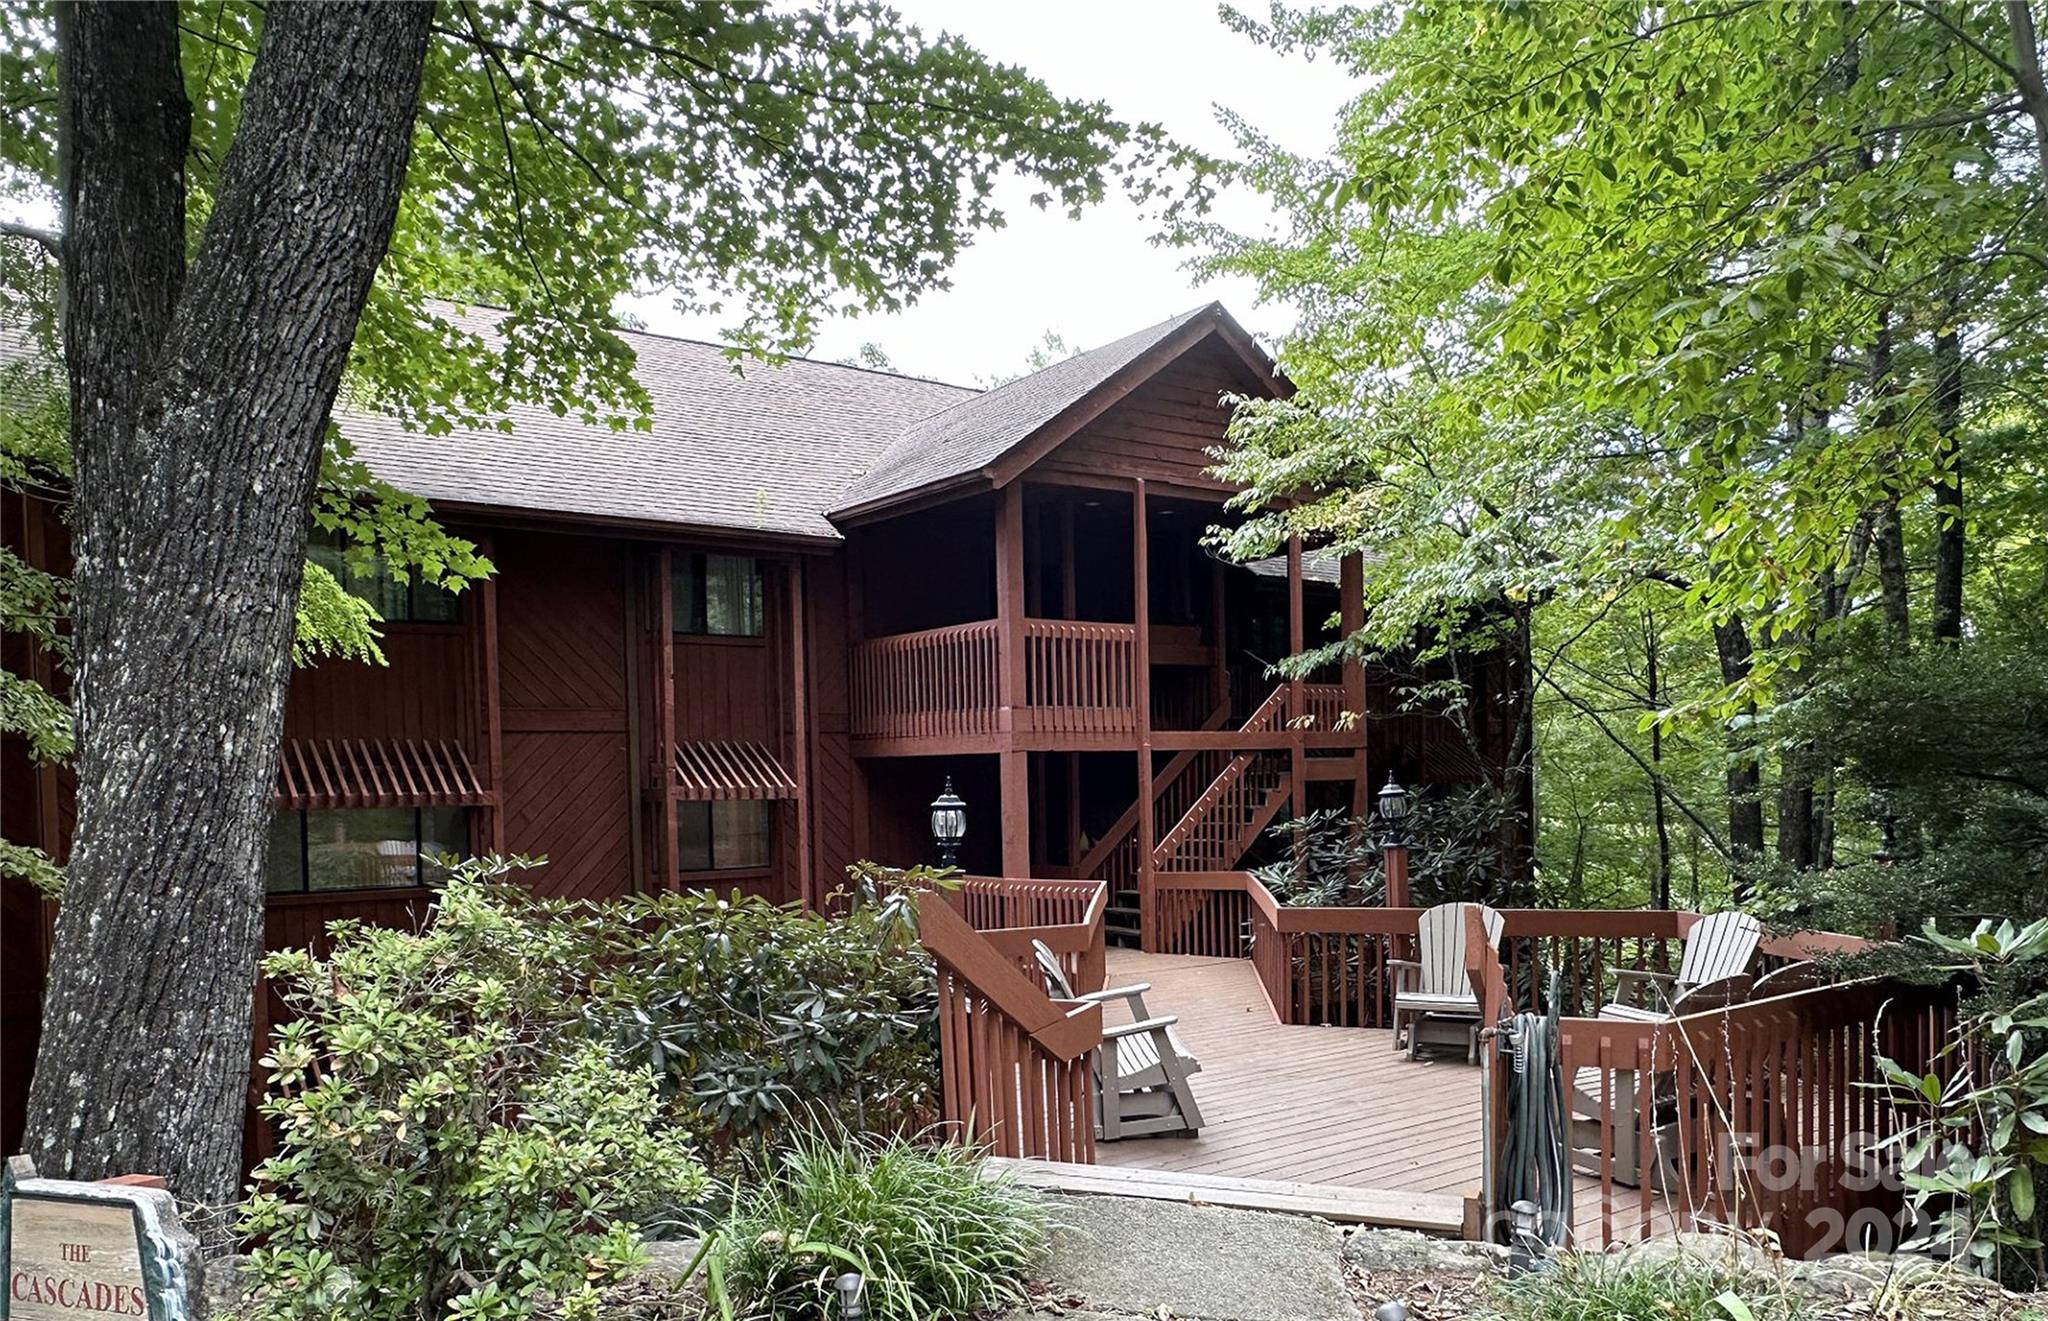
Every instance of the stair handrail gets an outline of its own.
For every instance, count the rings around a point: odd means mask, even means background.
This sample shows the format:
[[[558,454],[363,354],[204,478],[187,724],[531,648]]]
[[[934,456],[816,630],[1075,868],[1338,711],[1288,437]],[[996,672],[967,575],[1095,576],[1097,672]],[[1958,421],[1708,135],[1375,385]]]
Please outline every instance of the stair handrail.
[[[1187,836],[1208,814],[1222,794],[1238,781],[1263,750],[1237,753],[1154,849],[1153,864],[1157,868],[1163,860],[1170,859]],[[1280,714],[1288,704],[1288,685],[1279,685],[1242,725],[1239,733],[1270,732],[1280,719]]]
[[[1135,801],[1103,834],[1084,857],[1069,870],[1078,878],[1093,877],[1097,868],[1115,851],[1126,843],[1127,837],[1137,828],[1139,804]],[[1154,779],[1152,798],[1155,803],[1180,776],[1200,753],[1201,749],[1185,749],[1176,753]],[[1226,701],[1212,711],[1199,728],[1206,732],[1220,728],[1228,719],[1229,707]]]

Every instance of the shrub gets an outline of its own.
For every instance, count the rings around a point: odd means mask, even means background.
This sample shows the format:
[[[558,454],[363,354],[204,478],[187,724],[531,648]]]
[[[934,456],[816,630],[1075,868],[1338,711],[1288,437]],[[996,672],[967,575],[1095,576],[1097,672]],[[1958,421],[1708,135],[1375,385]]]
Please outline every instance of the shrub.
[[[740,1192],[719,1228],[713,1251],[724,1286],[738,1315],[764,1319],[833,1316],[831,1283],[848,1269],[866,1277],[866,1313],[877,1321],[916,1321],[963,1316],[1020,1301],[1022,1276],[1044,1241],[1043,1211],[1032,1195],[1012,1185],[983,1178],[978,1158],[954,1146],[927,1146],[901,1136],[840,1142],[812,1132],[798,1137],[759,1181]]]
[[[1930,923],[1898,953],[1928,961],[1913,973],[1945,979],[1961,974],[1966,994],[1933,1070],[1922,1074],[1880,1056],[1887,1095],[1906,1115],[1900,1131],[1887,1141],[1898,1153],[1905,1188],[1918,1226],[1912,1247],[1934,1249],[2015,1287],[2040,1288],[2044,1231],[2048,1213],[2036,1191],[2048,1161],[2048,993],[2048,919],[2020,927],[2010,921],[1981,923],[1967,936],[1947,936]]]
[[[588,1313],[599,1289],[632,1262],[640,1224],[692,1217],[709,1184],[692,1152],[709,1150],[728,1161],[765,1160],[795,1114],[824,1130],[914,1126],[927,1116],[938,1074],[932,967],[915,939],[913,897],[904,886],[879,894],[883,874],[867,868],[846,916],[834,920],[753,899],[671,894],[610,903],[545,902],[499,880],[523,860],[486,860],[457,866],[424,932],[335,924],[328,958],[297,951],[271,955],[264,967],[294,1016],[274,1034],[265,1118],[277,1128],[281,1154],[263,1164],[240,1219],[267,1316],[518,1317],[546,1298],[561,1315]]]
[[[258,1243],[250,1257],[259,1317],[506,1318],[526,1315],[543,1296],[564,1301],[570,1314],[593,1314],[597,1289],[631,1266],[638,1248],[632,1221],[650,1207],[693,1196],[704,1182],[680,1116],[645,1069],[623,1068],[576,1024],[575,932],[526,917],[470,882],[486,871],[480,864],[443,894],[435,922],[421,934],[340,924],[329,960],[294,951],[270,956],[265,969],[298,1017],[279,1029],[267,1060],[273,1088],[262,1112],[279,1130],[282,1152],[256,1169],[259,1186],[241,1208],[239,1231]]]
[[[697,893],[645,897],[614,906],[603,921],[582,920],[596,947],[585,1019],[590,1032],[610,1038],[624,1055],[642,1059],[684,1103],[699,1137],[754,1156],[772,1147],[792,1117],[844,1130],[913,1130],[932,1119],[938,1073],[934,970],[915,934],[912,888],[880,889],[884,880],[922,884],[932,879],[920,871],[900,875],[862,866],[848,909],[836,919],[756,900]]]
[[[1812,1314],[1803,1299],[1773,1277],[1734,1271],[1708,1261],[1682,1259],[1658,1264],[1654,1269],[1594,1253],[1561,1253],[1551,1269],[1499,1286],[1491,1314],[1497,1321],[1800,1321]]]

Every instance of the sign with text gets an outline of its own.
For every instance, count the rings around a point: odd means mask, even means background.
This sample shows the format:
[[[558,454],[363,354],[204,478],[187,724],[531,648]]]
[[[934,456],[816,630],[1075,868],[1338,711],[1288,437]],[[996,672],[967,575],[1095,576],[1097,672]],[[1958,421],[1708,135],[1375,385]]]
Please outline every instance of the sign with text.
[[[194,1316],[191,1300],[198,1294],[197,1243],[179,1222],[173,1197],[162,1188],[122,1182],[91,1183],[37,1178],[27,1157],[10,1158],[0,1196],[0,1275],[6,1282],[0,1297],[0,1321],[108,1321],[117,1317],[143,1321],[186,1321]]]

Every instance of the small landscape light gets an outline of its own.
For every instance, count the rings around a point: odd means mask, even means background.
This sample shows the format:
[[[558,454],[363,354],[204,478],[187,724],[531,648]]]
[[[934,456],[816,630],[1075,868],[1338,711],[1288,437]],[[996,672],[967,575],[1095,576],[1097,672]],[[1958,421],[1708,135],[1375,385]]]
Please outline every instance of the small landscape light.
[[[966,832],[967,825],[964,801],[954,792],[950,776],[946,776],[941,794],[932,803],[930,809],[930,824],[932,835],[937,846],[941,866],[949,868],[957,866],[958,850]]]
[[[838,1276],[834,1283],[834,1289],[838,1297],[842,1321],[859,1321],[864,1315],[863,1301],[864,1277],[857,1272],[848,1272]]]

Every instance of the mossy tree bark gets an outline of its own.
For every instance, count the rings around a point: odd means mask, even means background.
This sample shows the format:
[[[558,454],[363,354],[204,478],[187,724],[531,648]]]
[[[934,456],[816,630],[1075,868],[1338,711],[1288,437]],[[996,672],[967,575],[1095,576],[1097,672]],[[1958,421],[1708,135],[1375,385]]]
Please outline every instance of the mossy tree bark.
[[[196,255],[186,267],[185,173],[190,115],[179,65],[177,11],[171,4],[77,4],[59,16],[65,339],[73,422],[78,818],[46,993],[43,1032],[28,1114],[28,1146],[45,1174],[89,1179],[133,1171],[163,1174],[180,1197],[219,1207],[235,1195],[263,904],[261,870],[311,497],[324,433],[361,310],[395,222],[433,13],[430,4],[271,5],[236,131]]]

